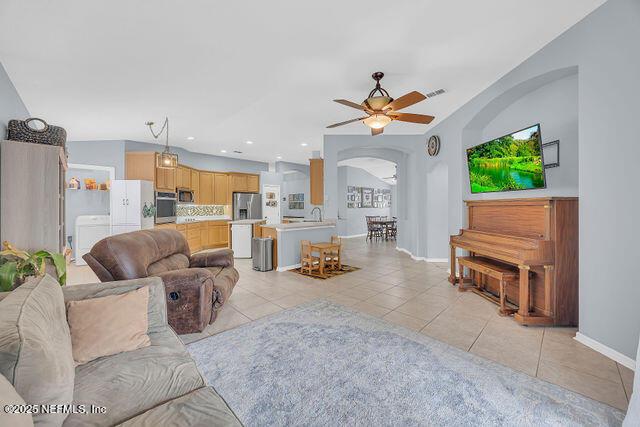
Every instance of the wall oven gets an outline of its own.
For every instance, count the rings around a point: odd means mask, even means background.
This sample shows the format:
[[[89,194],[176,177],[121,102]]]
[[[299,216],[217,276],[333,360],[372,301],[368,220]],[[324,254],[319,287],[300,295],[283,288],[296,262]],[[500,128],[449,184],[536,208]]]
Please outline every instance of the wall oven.
[[[156,216],[155,222],[158,224],[175,222],[176,218],[176,206],[177,200],[176,193],[166,192],[156,192],[155,196]]]
[[[184,188],[178,188],[177,191],[177,198],[178,203],[195,203],[194,193],[192,190]]]

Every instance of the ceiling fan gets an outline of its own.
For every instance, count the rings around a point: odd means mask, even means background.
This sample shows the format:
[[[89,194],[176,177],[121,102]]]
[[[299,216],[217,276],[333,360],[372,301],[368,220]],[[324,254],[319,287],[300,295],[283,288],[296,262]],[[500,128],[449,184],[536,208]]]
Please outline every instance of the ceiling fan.
[[[343,99],[335,99],[334,101],[341,104],[364,111],[368,115],[362,117],[330,125],[326,128],[333,128],[358,121],[363,121],[363,123],[371,128],[372,135],[378,135],[383,133],[384,127],[394,120],[423,124],[428,124],[435,118],[432,116],[419,114],[405,113],[397,112],[402,109],[422,101],[428,97],[416,91],[413,91],[394,100],[385,89],[381,87],[380,80],[384,77],[384,73],[380,72],[374,72],[371,77],[376,81],[376,86],[369,94],[367,98],[360,104]],[[431,93],[429,97],[438,95],[445,92],[441,89]]]

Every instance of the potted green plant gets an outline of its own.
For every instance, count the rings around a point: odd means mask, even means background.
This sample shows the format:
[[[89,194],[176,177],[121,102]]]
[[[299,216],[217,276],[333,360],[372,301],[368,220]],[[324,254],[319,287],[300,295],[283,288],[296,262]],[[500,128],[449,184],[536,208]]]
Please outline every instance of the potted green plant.
[[[3,249],[0,253],[0,291],[10,291],[23,283],[28,277],[33,276],[38,277],[44,275],[47,271],[47,265],[52,265],[55,270],[55,276],[62,287],[66,282],[66,264],[65,257],[61,254],[42,250],[31,253],[21,250],[16,249],[9,243],[5,241],[3,244]]]

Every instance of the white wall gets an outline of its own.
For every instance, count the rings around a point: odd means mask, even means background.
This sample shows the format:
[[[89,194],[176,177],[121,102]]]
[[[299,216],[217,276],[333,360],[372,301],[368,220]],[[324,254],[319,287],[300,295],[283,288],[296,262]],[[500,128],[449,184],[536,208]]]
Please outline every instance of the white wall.
[[[339,210],[343,219],[340,223],[339,233],[343,236],[353,236],[366,234],[367,230],[366,221],[366,216],[391,216],[391,211],[390,207],[382,208],[347,208],[347,186],[366,187],[376,189],[391,189],[390,185],[364,170],[359,168],[347,166],[342,166],[338,168],[338,188],[340,200],[340,205]],[[392,200],[392,204],[396,201]]]
[[[309,176],[301,172],[292,172],[283,174],[283,184],[281,190],[281,198],[286,198],[286,201],[282,201],[283,210],[282,211],[284,216],[297,216],[308,217],[313,206],[310,202],[310,181]],[[296,194],[299,193],[304,193],[304,209],[289,209],[289,204],[288,200],[289,194]]]

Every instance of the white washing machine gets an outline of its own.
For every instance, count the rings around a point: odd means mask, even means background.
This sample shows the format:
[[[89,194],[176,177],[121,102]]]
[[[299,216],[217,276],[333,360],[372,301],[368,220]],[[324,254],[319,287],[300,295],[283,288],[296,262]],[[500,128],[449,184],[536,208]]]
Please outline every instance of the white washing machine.
[[[82,258],[83,255],[89,252],[95,243],[104,238],[110,235],[110,215],[84,215],[76,217],[75,228],[75,265],[86,265],[86,263]]]

